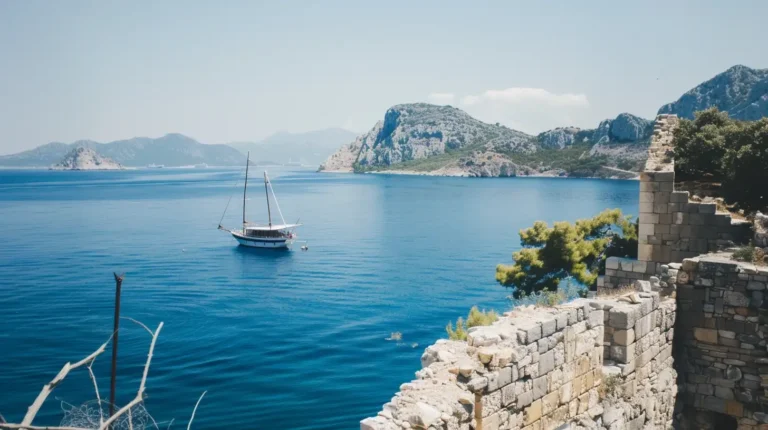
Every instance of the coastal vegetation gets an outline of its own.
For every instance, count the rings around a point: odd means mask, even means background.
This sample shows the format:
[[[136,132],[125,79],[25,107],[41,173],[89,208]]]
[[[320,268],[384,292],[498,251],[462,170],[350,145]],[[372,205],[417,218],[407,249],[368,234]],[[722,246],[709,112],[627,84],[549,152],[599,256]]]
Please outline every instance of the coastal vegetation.
[[[551,228],[544,221],[536,221],[532,227],[519,231],[522,249],[513,253],[514,264],[510,265],[499,264],[496,269],[496,280],[503,286],[513,288],[512,296],[517,299],[543,291],[556,292],[563,280],[570,278],[583,285],[591,288],[596,285],[598,275],[605,271],[605,260],[612,256],[635,258],[637,253],[637,227],[631,216],[625,216],[618,208],[604,211],[592,218],[578,220],[574,223],[566,222],[556,222]]]
[[[480,311],[477,306],[473,306],[470,310],[468,315],[466,321],[461,317],[457,318],[455,329],[450,321],[446,327],[446,333],[447,331],[450,340],[467,340],[467,332],[469,328],[477,326],[487,326],[498,320],[498,316],[495,311],[491,310],[486,312],[485,310]]]
[[[679,179],[716,182],[721,183],[720,191],[727,204],[746,213],[768,210],[768,138],[768,118],[763,118],[757,121],[742,121],[731,118],[727,112],[721,112],[715,107],[696,113],[693,120],[682,119],[679,127],[674,133],[674,145],[675,169]]]

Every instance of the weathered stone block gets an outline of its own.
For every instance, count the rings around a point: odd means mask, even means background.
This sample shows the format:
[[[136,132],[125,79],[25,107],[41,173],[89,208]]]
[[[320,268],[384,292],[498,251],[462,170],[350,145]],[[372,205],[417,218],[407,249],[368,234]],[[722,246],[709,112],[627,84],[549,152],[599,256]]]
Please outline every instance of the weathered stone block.
[[[635,334],[634,329],[623,329],[614,331],[613,338],[613,342],[619,345],[628,345],[634,343],[635,339]]]
[[[696,326],[694,329],[694,338],[701,342],[712,344],[718,344],[718,334],[717,330],[701,328]]]
[[[539,362],[539,375],[543,376],[550,372],[554,369],[554,349],[540,355]]]
[[[540,419],[542,415],[542,404],[541,400],[537,400],[533,402],[532,401],[531,405],[524,410],[525,419],[524,422],[525,425],[529,425]]]
[[[552,335],[556,330],[556,320],[554,319],[547,319],[549,320],[545,320],[541,321],[542,336],[544,337]]]
[[[627,345],[612,345],[610,348],[611,358],[622,363],[628,363],[634,359],[635,353],[635,343]]]
[[[542,398],[542,414],[547,415],[553,412],[559,405],[560,399],[560,394],[558,390],[553,392],[546,395]]]
[[[626,329],[633,328],[639,316],[639,307],[629,305],[631,306],[617,306],[610,309],[608,323],[611,327],[619,329]]]
[[[539,399],[547,393],[548,389],[548,375],[543,375],[533,380],[533,399]]]

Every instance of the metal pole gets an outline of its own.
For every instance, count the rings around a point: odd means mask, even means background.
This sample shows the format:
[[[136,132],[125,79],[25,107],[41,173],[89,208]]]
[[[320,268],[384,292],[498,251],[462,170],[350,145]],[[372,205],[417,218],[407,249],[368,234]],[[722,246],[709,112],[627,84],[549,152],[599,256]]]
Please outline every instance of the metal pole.
[[[249,164],[249,151],[247,154],[247,158],[245,178],[243,197],[243,235],[247,234],[246,233],[246,196],[248,176]]]
[[[109,417],[113,416],[115,403],[116,379],[117,364],[119,324],[120,309],[121,287],[124,275],[114,274],[116,285],[114,317],[114,325],[112,345],[111,380],[110,394]]]
[[[265,170],[264,174],[265,186],[265,191],[267,204],[268,212],[268,219],[270,230],[272,226],[271,217],[271,212],[269,202],[269,197],[268,182],[267,173]]]

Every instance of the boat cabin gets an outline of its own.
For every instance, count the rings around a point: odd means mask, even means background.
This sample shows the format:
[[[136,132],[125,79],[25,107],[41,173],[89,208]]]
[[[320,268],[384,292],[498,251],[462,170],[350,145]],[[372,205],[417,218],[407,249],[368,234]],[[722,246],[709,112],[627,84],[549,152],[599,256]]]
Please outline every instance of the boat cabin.
[[[293,237],[293,233],[289,231],[299,225],[294,224],[283,224],[279,225],[266,226],[264,225],[246,226],[244,236],[248,237],[277,239],[284,238],[289,239]]]

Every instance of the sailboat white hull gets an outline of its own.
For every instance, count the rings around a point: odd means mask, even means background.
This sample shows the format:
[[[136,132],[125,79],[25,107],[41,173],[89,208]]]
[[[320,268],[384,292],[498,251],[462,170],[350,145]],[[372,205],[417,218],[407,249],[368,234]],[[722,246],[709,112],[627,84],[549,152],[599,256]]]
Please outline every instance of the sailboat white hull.
[[[249,247],[256,248],[279,249],[283,249],[290,248],[294,240],[286,238],[277,238],[273,239],[269,238],[262,238],[246,237],[237,232],[231,231],[232,236],[236,239],[239,245]]]

